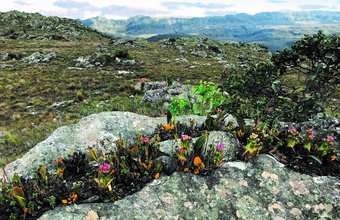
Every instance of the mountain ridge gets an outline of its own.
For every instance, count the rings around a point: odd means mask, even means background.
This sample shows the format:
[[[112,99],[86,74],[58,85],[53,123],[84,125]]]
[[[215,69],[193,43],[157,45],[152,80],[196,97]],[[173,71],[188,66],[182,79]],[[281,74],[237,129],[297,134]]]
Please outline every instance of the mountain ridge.
[[[340,34],[339,28],[340,24],[340,12],[326,11],[295,11],[293,12],[263,12],[253,15],[242,13],[234,15],[198,17],[188,18],[164,17],[152,17],[143,15],[139,15],[126,19],[114,20],[101,17],[96,17],[83,20],[79,19],[75,19],[83,24],[98,30],[119,39],[128,39],[143,38],[150,42],[167,37],[197,37],[208,38],[211,40],[223,42],[238,42],[257,43],[262,44],[269,48],[273,53],[284,48],[290,49],[290,46],[303,37],[303,34],[316,34],[321,28],[327,36],[336,34]]]

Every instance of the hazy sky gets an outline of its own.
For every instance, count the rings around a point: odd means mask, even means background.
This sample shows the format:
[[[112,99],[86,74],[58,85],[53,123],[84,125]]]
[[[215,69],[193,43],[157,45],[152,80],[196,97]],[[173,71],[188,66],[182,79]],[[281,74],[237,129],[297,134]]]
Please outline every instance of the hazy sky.
[[[277,11],[281,12],[300,11],[312,11],[316,10],[329,11],[340,11],[340,0],[248,0],[203,0],[199,1],[191,0],[127,0],[120,1],[106,0],[14,0],[1,0],[0,11],[5,12],[12,10],[16,10],[31,13],[37,12],[45,16],[55,16],[76,19],[76,18],[85,19],[93,17],[104,17],[108,19],[126,19],[138,15],[144,15],[152,17],[194,17],[217,16],[223,16],[230,14],[246,13],[252,15],[262,12],[270,12]]]

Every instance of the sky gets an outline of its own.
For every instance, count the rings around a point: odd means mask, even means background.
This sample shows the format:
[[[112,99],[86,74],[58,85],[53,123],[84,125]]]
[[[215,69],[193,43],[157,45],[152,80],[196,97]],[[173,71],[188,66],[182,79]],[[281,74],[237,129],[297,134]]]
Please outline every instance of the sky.
[[[224,16],[229,14],[234,15],[240,13],[246,13],[252,15],[263,12],[274,12],[309,11],[340,11],[340,0],[273,0],[202,0],[200,1],[190,0],[126,0],[122,1],[106,0],[2,0],[0,7],[0,12],[5,12],[13,10],[17,10],[21,12],[33,13],[37,12],[45,16],[56,16],[64,18],[78,19],[82,20],[98,16],[116,20],[129,18],[138,15],[143,15],[153,17],[173,17],[184,18],[214,16]]]

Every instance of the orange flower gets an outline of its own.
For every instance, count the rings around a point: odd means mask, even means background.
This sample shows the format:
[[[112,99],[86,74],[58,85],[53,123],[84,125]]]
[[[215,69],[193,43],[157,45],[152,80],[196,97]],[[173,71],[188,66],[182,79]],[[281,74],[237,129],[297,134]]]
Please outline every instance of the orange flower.
[[[23,211],[27,213],[27,211],[30,215],[31,213],[32,212],[27,209],[29,208],[22,209],[25,210]]]
[[[165,127],[167,131],[170,129],[172,130],[174,127],[174,125],[171,125],[171,126],[167,124],[165,124]]]
[[[195,174],[199,173],[198,169],[195,169],[194,172]]]
[[[155,179],[158,179],[159,178],[159,174],[158,172],[155,176]]]
[[[203,168],[202,169],[206,168],[205,167],[205,165],[204,165],[199,157],[195,157],[194,161],[194,165],[197,166],[199,166],[200,163],[201,165],[202,166],[197,169]]]
[[[184,172],[188,172],[188,170],[190,169],[186,168],[185,167]]]
[[[136,145],[130,150],[132,151],[138,146]]]
[[[140,81],[138,82],[144,82],[148,80],[146,78],[142,78],[138,80]]]
[[[195,157],[194,160],[194,165],[197,166],[198,166],[199,163],[202,163],[201,159],[199,157]]]

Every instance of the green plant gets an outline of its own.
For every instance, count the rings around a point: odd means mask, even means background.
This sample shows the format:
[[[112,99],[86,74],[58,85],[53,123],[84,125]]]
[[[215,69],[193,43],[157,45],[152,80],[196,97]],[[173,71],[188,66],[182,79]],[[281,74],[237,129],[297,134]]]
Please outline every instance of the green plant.
[[[135,59],[134,55],[130,53],[129,54],[129,58],[131,59]]]
[[[133,40],[127,40],[122,44],[131,44],[132,45],[133,44]]]
[[[178,115],[182,113],[183,111],[186,112],[190,112],[191,110],[191,104],[189,100],[189,99],[184,98],[180,100],[179,99],[185,94],[183,94],[178,97],[175,97],[171,99],[171,103],[168,105],[168,109],[170,109],[171,114],[174,115]],[[188,105],[184,104],[187,103]]]
[[[333,71],[331,69],[337,69],[340,61],[337,56],[337,48],[340,46],[339,35],[335,35],[330,38],[323,34],[323,30],[319,30],[318,34],[311,36],[305,35],[305,38],[302,39],[294,44],[291,51],[283,50],[272,57],[272,62],[282,70],[282,74],[286,73],[286,68],[285,64],[290,62],[296,65],[300,56],[304,56],[300,60],[300,62],[304,61],[306,56],[311,61],[310,65],[312,69],[305,68],[311,72],[307,72],[307,76],[306,82],[295,87],[290,87],[294,90],[288,90],[293,92],[299,88],[302,88],[303,95],[299,104],[302,104],[303,108],[303,112],[307,113],[312,111],[315,114],[311,100],[320,105],[332,94],[338,90],[340,81],[338,77],[340,74]],[[322,106],[322,112],[325,112]],[[320,101],[318,103],[314,100]],[[292,95],[294,101],[294,95]]]
[[[114,57],[117,58],[115,57],[122,59],[128,59],[130,56],[127,50],[125,49],[116,49],[114,53]]]
[[[194,96],[195,92],[197,91],[199,95],[199,102],[201,103],[194,103],[193,106],[193,110],[194,114],[199,114],[199,106],[201,106],[200,111],[201,109],[201,116],[206,116],[208,112],[210,112],[212,108],[216,107],[222,104],[225,100],[222,94],[216,93],[220,90],[219,88],[216,92],[215,89],[215,84],[211,82],[208,83],[208,86],[205,80],[204,85],[201,79],[199,86],[192,86],[191,91],[192,96]],[[207,109],[204,108],[204,104],[209,104],[209,108]]]
[[[227,116],[225,117],[224,118],[225,112],[220,109],[218,109],[217,114],[218,112],[216,119],[215,119],[209,115],[208,116],[206,120],[205,121],[206,126],[207,124],[207,129],[208,131],[217,130],[222,130],[224,123],[224,121]]]
[[[100,166],[99,173],[101,175],[99,179],[93,176],[94,180],[98,183],[102,198],[109,197],[115,198],[112,181],[117,179],[109,175],[114,175],[119,179],[121,178],[119,173],[125,174],[125,180],[131,178],[130,171],[135,170],[139,167],[141,172],[133,173],[138,180],[141,174],[146,175],[150,173],[154,170],[157,172],[154,178],[158,178],[160,172],[162,168],[160,159],[157,163],[153,164],[151,160],[155,156],[154,152],[158,150],[160,146],[151,145],[149,139],[142,137],[142,143],[140,143],[140,134],[136,133],[137,139],[137,144],[132,144],[132,148],[128,149],[126,140],[124,147],[122,138],[116,142],[118,149],[116,153],[110,152],[110,157],[106,159],[105,153],[100,148],[104,165],[99,165],[103,163],[98,157],[94,150],[89,149],[89,155],[98,163],[94,165]],[[87,163],[82,165],[76,164],[85,160],[84,155],[71,152],[74,157],[69,160],[59,158],[56,162],[57,168],[57,172],[49,174],[46,168],[40,164],[38,170],[40,175],[40,179],[35,179],[44,182],[46,191],[44,201],[48,202],[53,209],[63,196],[70,194],[69,202],[63,200],[63,204],[70,204],[77,199],[77,193],[81,193],[81,191],[90,191],[86,186],[81,188],[80,184],[66,188],[59,184],[61,179],[67,174],[76,173],[70,168],[75,167],[81,169],[84,167],[88,167]],[[204,135],[198,138],[196,142],[192,143],[193,153],[189,154],[191,139],[189,136],[183,135],[181,141],[181,146],[177,152],[177,160],[180,162],[182,171],[187,172],[189,167],[193,165],[195,174],[201,173],[206,176],[206,170],[209,166],[209,162],[212,161],[215,168],[227,161],[222,160],[223,146],[219,145],[214,148],[210,145],[210,150],[207,154],[205,153],[208,149],[206,144],[210,132],[206,131]],[[34,206],[33,198],[39,199],[40,194],[34,193],[28,189],[33,185],[25,184],[22,188],[21,180],[17,174],[12,179],[14,184],[13,193],[15,200],[10,197],[11,190],[9,188],[9,184],[5,183],[2,194],[0,197],[0,203],[7,206],[4,201],[10,201],[15,205],[17,200],[24,213],[28,213],[34,216],[39,208]],[[244,122],[242,118],[236,117],[241,128],[237,133],[237,137],[247,139],[249,144],[246,148],[253,156],[261,150],[271,146],[272,138],[262,130],[266,124],[264,122],[260,127],[253,125],[254,129],[250,137],[249,127],[245,132]],[[326,151],[331,143],[332,138],[328,137],[325,143],[316,149]],[[122,170],[117,169],[117,173],[110,169],[116,167],[117,163],[122,166]],[[143,164],[141,155],[146,155],[146,159],[150,165]],[[63,192],[61,196],[52,197],[61,190]],[[135,161],[136,163],[125,165],[127,161]],[[10,214],[13,216],[18,216],[19,212]],[[110,191],[104,191],[107,187]],[[229,125],[225,131],[230,129]],[[154,138],[154,143],[158,142]],[[121,157],[121,162],[117,159]],[[39,186],[35,181],[35,186]],[[171,156],[172,160],[176,158]],[[130,158],[135,160],[127,160]],[[54,185],[49,184],[54,182]],[[30,201],[27,206],[25,205]]]
[[[166,75],[166,84],[169,88],[171,86],[174,80],[171,76],[167,77]]]
[[[285,50],[278,52],[271,57],[272,64],[262,62],[258,64],[253,63],[251,67],[247,66],[247,73],[242,76],[237,74],[233,74],[225,80],[225,85],[226,91],[230,93],[238,90],[242,99],[247,98],[251,100],[251,105],[254,110],[265,109],[264,103],[272,103],[274,100],[274,110],[271,117],[262,111],[261,116],[264,120],[274,121],[276,117],[284,121],[288,119],[290,121],[301,122],[305,120],[307,116],[315,115],[317,113],[324,110],[321,103],[339,88],[335,85],[340,83],[336,74],[330,74],[330,65],[336,65],[339,63],[335,54],[335,48],[340,46],[340,43],[334,35],[332,39],[328,39],[319,32],[317,36],[311,37],[306,37],[302,40],[294,44],[291,51]],[[295,90],[289,90],[290,94],[283,91],[280,86],[281,84],[277,77],[286,73],[286,63],[290,62],[297,66],[297,59],[299,59],[299,55],[305,55],[312,61],[311,78],[304,83],[293,88]],[[328,65],[322,65],[318,63],[316,70],[313,60],[321,60]],[[298,88],[303,88],[304,95],[292,94]],[[331,90],[327,84],[331,85],[336,89]],[[218,106],[224,108],[232,106]],[[327,96],[325,95],[328,91],[330,91]],[[236,108],[232,110],[236,113]],[[290,102],[295,101],[297,104]],[[333,58],[330,60],[325,58]],[[302,99],[298,100],[299,96]],[[300,62],[304,60],[303,57]]]
[[[138,42],[138,44],[143,46],[150,47],[148,46],[150,45],[145,42]]]
[[[257,156],[261,150],[265,151],[269,151],[273,153],[279,148],[277,147],[283,146],[283,141],[276,137],[281,133],[274,130],[270,130],[266,135],[264,128],[269,124],[262,123],[260,128],[257,124],[258,122],[255,118],[255,124],[252,126],[245,127],[244,120],[236,114],[232,116],[234,116],[240,126],[240,130],[236,132],[235,137],[237,137],[241,143],[243,143],[246,145],[244,155],[249,152],[247,159],[248,160],[256,155]],[[285,146],[294,149],[293,147],[295,146],[299,133],[294,128],[286,132],[285,138],[287,141]],[[314,150],[324,151],[321,157],[334,153],[330,150],[334,150],[336,148],[329,149],[328,146],[334,143],[331,141],[335,138],[327,137],[327,139],[322,140],[320,147],[315,147]],[[308,148],[310,141],[307,137],[311,134],[311,129],[309,129],[305,138],[301,141],[307,141],[303,144],[305,148]],[[310,144],[316,146],[320,139],[316,139]],[[307,155],[317,160],[321,164],[322,164],[320,160],[312,155]],[[273,139],[278,141],[276,145],[274,145]],[[334,155],[332,160],[336,159]],[[298,156],[295,157],[303,159]]]

